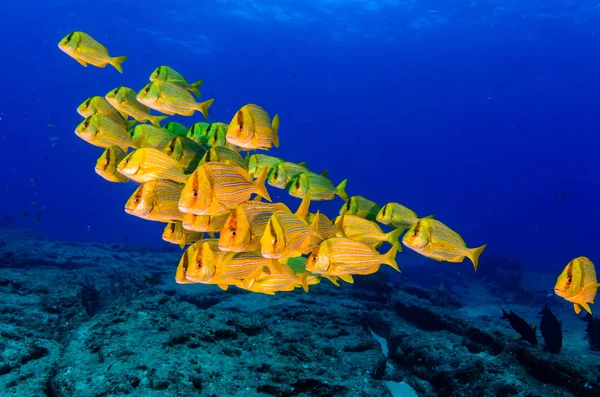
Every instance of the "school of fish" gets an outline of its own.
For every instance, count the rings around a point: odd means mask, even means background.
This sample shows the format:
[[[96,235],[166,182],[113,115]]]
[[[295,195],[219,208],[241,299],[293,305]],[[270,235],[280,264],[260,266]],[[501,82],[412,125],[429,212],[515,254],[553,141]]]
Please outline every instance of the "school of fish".
[[[229,122],[208,122],[213,98],[199,102],[202,80],[191,83],[180,73],[168,66],[159,66],[150,75],[148,84],[139,91],[124,86],[116,87],[103,96],[91,96],[76,109],[84,119],[75,130],[75,134],[92,145],[105,149],[96,162],[95,172],[108,181],[117,183],[132,181],[139,184],[125,205],[125,212],[141,218],[166,223],[162,238],[185,249],[175,273],[176,282],[214,284],[225,290],[231,286],[266,294],[302,288],[306,291],[324,278],[336,285],[341,281],[353,283],[353,276],[374,274],[383,264],[399,271],[396,258],[403,245],[424,256],[438,261],[461,262],[467,257],[477,271],[480,257],[486,245],[470,249],[459,234],[432,216],[420,217],[412,210],[396,202],[380,205],[362,196],[347,197],[345,180],[336,185],[327,176],[327,172],[314,172],[304,163],[297,164],[256,151],[279,147],[279,115],[271,117],[266,110],[253,103],[240,108]],[[583,308],[589,312],[598,287],[593,263],[586,258],[577,258],[570,263],[558,279],[555,292],[574,304],[577,313]],[[85,32],[72,32],[59,41],[59,48],[84,66],[90,64],[99,67],[111,65],[122,73],[122,64],[128,57],[111,57],[106,48]],[[311,201],[332,200],[338,196],[345,201],[334,220],[319,212],[310,212]],[[303,199],[294,211],[282,203],[273,203],[266,185],[289,192],[290,196]],[[172,121],[161,125],[169,115],[191,116],[196,112],[202,113],[207,122],[196,122],[188,126]],[[383,244],[391,246],[384,253],[380,252]],[[391,229],[386,233],[379,224]]]

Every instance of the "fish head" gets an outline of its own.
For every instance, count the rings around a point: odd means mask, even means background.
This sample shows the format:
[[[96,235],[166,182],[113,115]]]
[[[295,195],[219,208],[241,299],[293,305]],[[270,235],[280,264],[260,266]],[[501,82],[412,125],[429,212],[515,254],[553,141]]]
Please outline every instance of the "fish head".
[[[190,263],[195,256],[195,246],[191,245],[193,246],[188,247],[182,256],[177,267],[175,277],[176,282],[180,284],[185,284],[189,283],[186,276]]]
[[[575,259],[574,259],[565,267],[563,271],[558,277],[554,289],[555,294],[568,300],[578,295],[583,287],[583,275],[581,263]]]
[[[137,149],[129,154],[118,164],[117,169],[118,172],[126,176],[134,176],[139,172],[143,158],[144,154],[144,149]]]
[[[184,154],[183,141],[184,137],[179,136],[172,139],[163,150],[167,155],[177,161],[178,161],[182,158]]]
[[[152,198],[153,187],[156,185],[156,181],[152,181],[140,185],[128,200],[125,206],[125,210],[128,214],[135,215],[140,217],[144,217],[148,216],[154,207],[154,202]]]
[[[117,164],[116,163],[117,155],[115,151],[116,146],[108,147],[98,159],[96,163],[95,171],[100,175],[105,174],[109,174],[111,175],[115,173]]]
[[[58,47],[64,52],[70,55],[75,53],[81,41],[82,37],[80,32],[72,32],[67,35],[59,42]]]
[[[162,237],[163,240],[168,242],[177,243],[178,239],[177,240],[178,235],[178,224],[179,226],[182,224],[176,221],[172,221],[167,224],[164,229]],[[182,232],[179,233],[180,237],[182,233]]]
[[[340,211],[341,215],[344,210],[347,215],[353,215],[357,213],[358,211],[358,204],[356,196],[354,196],[346,200],[345,204]]]
[[[331,263],[324,247],[316,247],[310,254],[306,262],[306,270],[313,273],[324,274],[329,270]]]
[[[393,220],[393,210],[392,205],[388,203],[388,204],[384,205],[379,211],[376,217],[377,221],[386,225],[392,224]]]
[[[87,118],[80,123],[76,128],[75,133],[81,138],[87,141],[91,140],[96,136],[99,131],[98,124],[99,126],[99,120],[97,115],[94,115]]]
[[[290,181],[289,185],[288,190],[291,195],[295,197],[304,197],[308,193],[309,189],[308,175],[305,172],[296,176]]]
[[[241,204],[229,215],[221,230],[219,240],[219,247],[222,251],[243,252],[250,244],[252,240],[252,234],[249,222],[243,211],[243,207]]]
[[[136,99],[141,103],[147,105],[155,103],[159,98],[159,86],[157,82],[151,82],[144,87],[137,95]]]
[[[268,221],[263,235],[260,240],[261,246],[261,253],[263,257],[276,259],[282,256],[286,247],[286,238],[284,230],[276,214],[273,214]]]
[[[179,210],[184,213],[190,213],[201,214],[210,206],[212,199],[212,192],[210,188],[210,183],[206,180],[203,168],[199,166],[190,176],[182,191],[178,205]]]
[[[282,189],[286,187],[287,177],[287,173],[285,168],[283,164],[279,164],[270,170],[268,177],[267,182],[270,186],[276,187]]]
[[[197,221],[200,218],[204,216],[200,215],[195,215],[191,213],[184,213],[182,219],[182,227],[185,229],[190,230],[194,230],[199,229],[196,227]]]
[[[204,122],[197,122],[190,127],[186,136],[191,139],[198,143],[206,143],[206,131],[210,128],[211,124]]]
[[[425,248],[429,242],[429,232],[428,227],[425,220],[420,220],[412,227],[408,231],[403,238],[402,242],[406,246],[412,249],[417,249],[417,250]]]
[[[251,142],[254,135],[253,121],[249,112],[243,107],[242,109],[238,110],[229,124],[226,133],[226,139],[229,143],[240,146],[243,146]]]
[[[257,155],[251,155],[246,158],[246,162],[248,166],[248,173],[252,175],[256,174],[259,169],[259,161]]]
[[[111,105],[116,106],[121,103],[125,100],[126,92],[125,87],[121,86],[120,86],[108,92],[105,96],[105,98]]]
[[[161,80],[167,80],[168,75],[168,71],[166,67],[164,66],[159,66],[154,70],[150,76],[150,81]]]
[[[187,271],[187,275],[190,280],[201,282],[207,282],[216,274],[216,266],[215,255],[210,243],[205,241],[197,246],[196,250],[195,250],[193,259],[190,263]]]
[[[77,110],[78,114],[85,118],[91,116],[97,112],[97,109],[95,103],[95,97],[90,97],[78,106]]]

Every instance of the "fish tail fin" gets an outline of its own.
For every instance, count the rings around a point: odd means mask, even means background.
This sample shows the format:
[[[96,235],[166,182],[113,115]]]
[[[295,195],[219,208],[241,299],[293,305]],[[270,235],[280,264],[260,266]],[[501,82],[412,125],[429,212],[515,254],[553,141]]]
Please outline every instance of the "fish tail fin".
[[[273,143],[275,147],[279,147],[279,139],[278,135],[279,125],[279,116],[277,113],[273,118],[272,123],[272,127],[274,136],[273,139]]]
[[[168,117],[169,116],[151,116],[151,120],[150,118],[151,123],[155,126],[160,127],[160,125],[161,121],[162,121]]]
[[[307,272],[301,276],[300,282],[303,289],[307,294],[309,292],[308,283],[308,279],[309,273]]]
[[[127,58],[127,56],[120,56],[116,57],[112,57],[109,62],[115,69],[121,73],[123,73],[123,70],[121,65]]]
[[[478,269],[479,263],[479,258],[484,249],[486,248],[487,244],[483,245],[483,246],[476,248],[470,250],[470,258],[474,266],[475,271],[479,270]]]
[[[347,201],[348,200],[348,196],[346,192],[347,179],[344,179],[336,188],[336,194],[341,197],[344,201]]]
[[[202,113],[206,119],[207,121],[208,119],[208,110],[214,101],[214,98],[209,99],[209,100],[199,103],[196,104],[196,109]]]
[[[199,88],[203,83],[204,81],[203,79],[191,84],[190,85],[190,89],[195,95],[199,97],[201,96]]]
[[[254,183],[255,188],[256,190],[256,194],[264,198],[268,201],[270,202],[272,201],[266,187],[265,183],[267,179],[268,171],[266,167]]]
[[[405,229],[404,227],[400,227],[386,234],[386,241],[393,245],[398,242],[399,239]],[[401,246],[399,246],[399,250],[401,253]]]
[[[399,246],[400,248],[399,242],[396,241],[393,245],[391,249],[385,254],[383,255],[384,257],[384,263],[388,265],[393,268],[399,272],[400,272],[400,269],[399,269],[395,259]]]

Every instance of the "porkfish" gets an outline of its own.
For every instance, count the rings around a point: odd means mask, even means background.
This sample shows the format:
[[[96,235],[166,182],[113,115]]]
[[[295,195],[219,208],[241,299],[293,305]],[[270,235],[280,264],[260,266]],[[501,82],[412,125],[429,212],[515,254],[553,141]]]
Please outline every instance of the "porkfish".
[[[137,94],[132,88],[121,86],[112,90],[106,94],[105,99],[116,109],[123,115],[126,115],[141,123],[149,121],[155,126],[160,127],[160,122],[168,116],[155,116],[150,113],[150,109],[145,105],[136,100]]]
[[[212,105],[214,98],[208,100],[200,103],[196,102],[194,98],[187,89],[177,84],[162,80],[155,80],[144,87],[136,96],[137,101],[155,110],[168,115],[176,115],[189,116],[193,115],[196,110],[202,113],[207,120],[208,118],[208,108]]]
[[[272,122],[268,113],[262,107],[252,104],[247,104],[237,111],[228,127],[226,136],[227,142],[237,146],[246,150],[267,150],[274,146],[278,148],[279,144],[278,132],[279,126],[279,116],[275,115]]]
[[[128,200],[125,206],[125,211],[130,214],[144,219],[162,222],[181,221],[184,215],[179,211],[178,206],[179,197],[181,196],[182,184],[166,180],[153,180],[140,185]]]
[[[188,265],[186,273],[186,279],[191,282],[195,283],[210,284],[216,284],[222,289],[226,290],[229,285],[241,284],[241,280],[225,277],[221,278],[218,275],[230,261],[234,254],[220,251],[216,239],[205,239],[191,245],[186,252],[188,256]],[[242,275],[252,274],[252,272],[248,271]],[[255,268],[250,270],[256,271]]]
[[[232,150],[225,147],[211,147],[205,154],[200,161],[199,164],[200,165],[211,162],[216,162],[225,164],[241,168],[247,171],[247,164],[238,152]]]
[[[188,176],[184,174],[182,166],[176,161],[163,152],[159,150],[151,148],[142,148],[134,151],[126,156],[119,164],[117,168],[118,172],[131,179],[139,183],[143,183],[158,179],[164,179],[179,183],[183,183],[187,182]]]
[[[376,220],[381,223],[396,228],[409,228],[415,225],[419,220],[415,212],[408,208],[398,203],[388,203],[381,208],[377,214]],[[424,219],[432,219],[433,215],[422,218]]]
[[[557,295],[572,303],[575,311],[578,315],[581,311],[583,307],[588,313],[593,314],[589,304],[594,304],[594,300],[599,286],[596,276],[595,266],[587,257],[579,257],[572,260],[558,277],[554,290]]]
[[[308,293],[308,272],[298,276],[289,266],[273,261],[270,265],[263,268],[261,273],[258,277],[245,280],[241,288],[254,292],[273,295],[277,292],[292,291],[298,287],[302,287]]]
[[[191,173],[197,168],[202,158],[206,153],[206,149],[184,136],[177,136],[170,141],[163,149],[163,152],[173,159],[178,162],[183,169],[185,173]]]
[[[81,64],[86,68],[88,63],[94,66],[102,68],[109,64],[122,74],[123,72],[121,64],[128,58],[125,56],[111,57],[105,47],[88,34],[80,31],[76,31],[67,35],[59,42],[58,46],[61,50]]]
[[[118,164],[126,157],[126,153],[122,149],[117,146],[111,146],[106,149],[98,159],[95,168],[95,172],[106,180],[112,182],[126,182],[130,180],[128,178],[117,171]]]
[[[107,148],[111,146],[116,146],[120,148],[125,152],[131,147],[135,148],[135,145],[126,130],[123,126],[109,118],[99,115],[94,115],[87,118],[76,127],[75,134],[82,139],[91,144],[98,147]]]
[[[347,179],[343,180],[337,187],[325,176],[312,172],[304,172],[294,177],[289,183],[287,188],[288,192],[291,196],[301,198],[308,193],[310,193],[311,199],[315,201],[326,200],[332,200],[336,195],[340,197],[344,200],[349,200],[345,188],[346,190]]]
[[[173,134],[169,130],[149,124],[138,124],[131,129],[129,133],[132,140],[137,148],[152,148],[160,150],[170,143],[173,138]]]
[[[342,226],[343,232],[338,234],[337,237],[345,237],[365,243],[377,249],[383,242],[387,242],[392,245],[396,244],[405,228],[399,228],[385,234],[381,228],[374,222],[356,215],[349,215],[345,214],[334,219],[335,224],[341,224]]]
[[[457,262],[462,262],[465,257],[469,258],[473,264],[476,272],[478,268],[478,260],[486,245],[476,248],[467,248],[466,244],[460,235],[442,223],[434,219],[421,219],[412,227],[406,233],[402,241],[405,246],[422,255],[438,261]]]
[[[267,181],[269,185],[281,189],[285,189],[292,179],[298,175],[302,173],[311,171],[302,163],[298,164],[288,162],[280,163],[269,169],[268,181]]]
[[[194,243],[203,238],[204,233],[200,232],[191,231],[183,228],[182,222],[178,221],[172,221],[167,224],[163,232],[162,238],[163,240],[181,246],[179,247],[184,249],[185,245],[189,245]]]
[[[190,84],[184,76],[180,73],[176,71],[172,68],[168,66],[158,66],[153,72],[150,76],[150,81],[161,80],[176,84],[192,92],[199,97],[201,96],[199,88],[205,80],[200,80],[194,83]]]

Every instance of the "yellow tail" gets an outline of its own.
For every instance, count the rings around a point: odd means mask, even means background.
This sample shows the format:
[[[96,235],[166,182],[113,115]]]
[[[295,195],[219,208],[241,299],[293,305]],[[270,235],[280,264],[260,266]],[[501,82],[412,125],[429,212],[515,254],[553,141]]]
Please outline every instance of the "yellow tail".
[[[479,263],[478,265],[479,258],[484,249],[486,248],[487,244],[483,245],[483,246],[476,248],[470,250],[470,259],[472,262],[474,266],[475,271],[479,270],[478,269]]]
[[[348,200],[348,196],[345,190],[346,188],[347,183],[347,179],[344,179],[336,188],[336,194],[341,197],[344,201],[347,201]]]
[[[383,262],[393,268],[399,272],[400,272],[400,269],[399,269],[395,259],[399,246],[400,248],[399,242],[396,242],[392,247],[387,253],[383,255]]]
[[[201,97],[199,87],[203,84],[204,80],[200,80],[190,85],[189,89],[198,97]]]
[[[210,106],[211,106],[214,100],[214,98],[209,99],[209,100],[199,103],[196,104],[196,109],[202,113],[207,120],[208,120],[208,110]]]
[[[270,202],[272,201],[268,192],[265,185],[268,173],[268,169],[266,167],[254,183],[255,188],[256,190],[256,194],[264,198],[268,201]]]
[[[121,73],[123,73],[122,67],[121,65],[127,58],[127,56],[121,56],[117,57],[111,57],[109,63],[116,69]]]
[[[405,229],[404,227],[400,227],[386,234],[386,241],[393,245],[397,243]],[[401,246],[399,244],[398,249],[401,253],[402,249]]]
[[[274,135],[273,139],[273,143],[275,147],[279,147],[279,139],[278,135],[279,123],[279,116],[277,113],[273,118],[272,123],[272,127]]]

